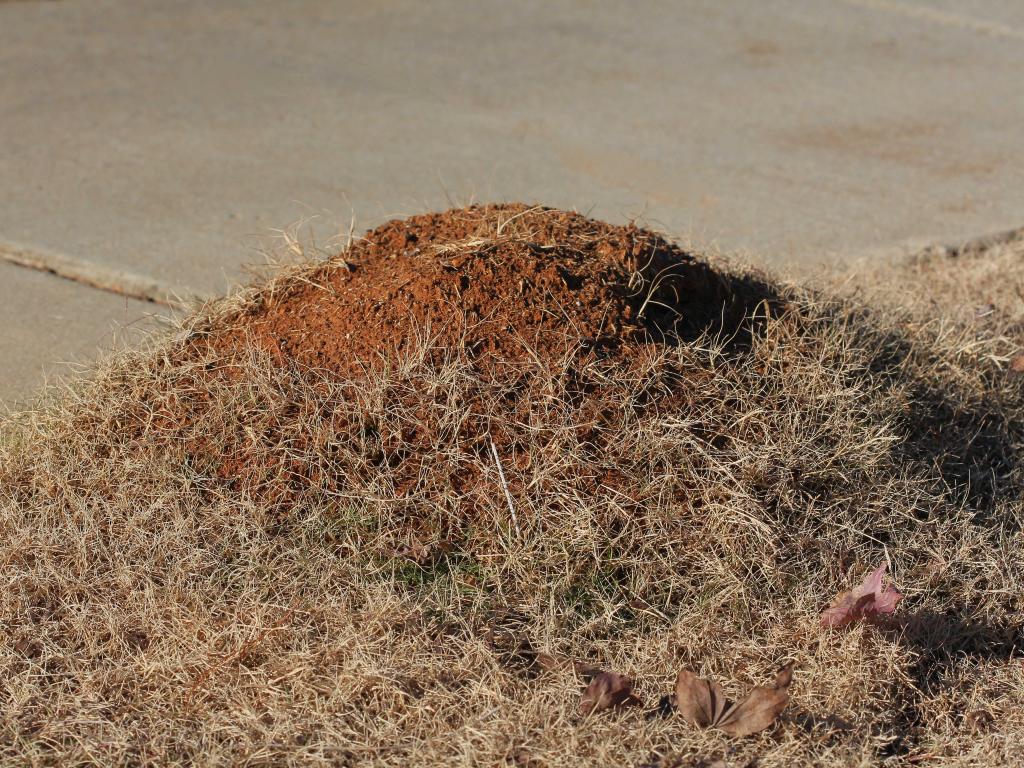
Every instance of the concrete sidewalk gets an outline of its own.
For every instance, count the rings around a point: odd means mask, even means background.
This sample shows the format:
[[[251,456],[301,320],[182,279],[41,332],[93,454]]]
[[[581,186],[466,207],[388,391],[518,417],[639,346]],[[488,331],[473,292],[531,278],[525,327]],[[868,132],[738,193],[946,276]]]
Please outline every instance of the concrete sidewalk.
[[[316,235],[328,238],[355,218],[361,230],[391,217],[473,200],[521,199],[577,208],[616,221],[638,215],[700,244],[743,250],[764,263],[810,265],[913,241],[956,240],[1024,224],[1024,4],[994,0],[836,0],[592,4],[584,2],[396,2],[64,0],[0,4],[0,238],[150,280],[182,293],[221,293],[239,278],[270,230],[314,214]],[[151,307],[48,276],[10,267],[0,270],[0,401],[12,402],[30,394],[55,360],[93,356],[112,327],[135,323]]]

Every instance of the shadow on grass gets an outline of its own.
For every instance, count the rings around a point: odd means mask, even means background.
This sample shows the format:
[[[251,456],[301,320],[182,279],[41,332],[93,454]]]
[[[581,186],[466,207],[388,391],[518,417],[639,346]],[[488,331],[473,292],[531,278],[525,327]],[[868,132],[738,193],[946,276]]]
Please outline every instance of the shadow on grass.
[[[935,685],[958,662],[969,658],[988,661],[1005,661],[1024,655],[1024,622],[1002,624],[927,610],[921,610],[901,617],[886,625],[886,631],[896,634],[901,643],[919,655],[915,669],[919,683]]]
[[[917,654],[917,661],[909,671],[916,690],[897,684],[902,706],[894,713],[889,725],[873,732],[882,744],[878,754],[882,758],[904,757],[913,753],[919,745],[917,736],[922,724],[921,699],[939,693],[948,685],[955,667],[966,660],[989,661],[1009,661],[1019,657],[1024,651],[1024,624],[997,624],[929,610],[922,610],[875,623],[877,628],[895,642],[903,645]],[[807,734],[817,734],[829,741],[838,743],[845,735],[857,730],[857,726],[835,715],[824,715],[799,710],[783,716]]]
[[[939,349],[933,354],[925,337],[913,339],[899,328],[884,325],[886,315],[876,315],[870,308],[822,296],[824,309],[819,318],[840,323],[856,335],[857,344],[870,351],[869,374],[881,388],[900,388],[906,392],[907,407],[900,424],[905,437],[896,447],[896,460],[928,471],[942,486],[941,493],[953,504],[970,506],[979,525],[1019,525],[1005,514],[1004,505],[1019,498],[1024,489],[1019,468],[1021,448],[1024,444],[1024,423],[1018,415],[1024,413],[1024,378],[1013,379],[993,365],[983,378],[984,383],[973,392],[942,378],[950,351]]]
[[[1024,650],[1024,623],[996,623],[928,610],[919,610],[880,624],[879,628],[893,639],[916,653],[918,661],[908,670],[917,691],[901,688],[903,705],[895,714],[894,731],[890,734],[891,742],[880,752],[885,758],[910,754],[917,744],[917,733],[922,725],[921,700],[940,693],[953,684],[951,679],[957,666],[967,661],[1007,662],[1020,656]]]
[[[1024,425],[1014,415],[1024,410],[1021,386],[1008,380],[1001,382],[992,381],[988,392],[980,393],[958,393],[920,375],[910,375],[910,409],[905,420],[907,436],[900,449],[906,460],[932,467],[940,479],[957,498],[977,510],[980,524],[996,522],[997,509],[1002,503],[1019,498],[1021,490],[1017,469],[1019,462],[1019,448],[1024,442]],[[906,369],[922,354],[921,348],[892,330],[878,335],[878,353],[873,363],[873,370],[885,380],[907,379]],[[992,376],[1005,375],[1002,371],[993,371]]]
[[[871,351],[870,374],[880,386],[908,388],[908,409],[903,418],[904,439],[897,448],[898,458],[931,471],[954,503],[970,505],[980,525],[1017,525],[1000,514],[1001,505],[1018,499],[1024,490],[1019,468],[1024,436],[1024,423],[1016,415],[1024,412],[1024,379],[998,381],[995,377],[1007,375],[994,367],[984,392],[958,392],[935,375],[943,361],[924,359],[930,352],[920,340],[912,340],[898,328],[882,326],[870,309],[822,295],[808,294],[818,308],[808,315],[801,311],[802,299],[761,274],[725,274],[698,260],[680,262],[671,280],[663,281],[653,293],[645,322],[652,337],[661,334],[665,343],[691,342],[706,333],[727,339],[726,353],[742,353],[771,317],[795,310],[796,321],[835,322],[859,335],[858,341]]]
[[[667,252],[661,259],[664,263],[651,283],[641,292],[634,296],[633,305],[647,334],[656,341],[670,346],[694,341],[705,334],[720,337],[727,341],[727,349],[744,349],[767,317],[778,314],[786,304],[786,300],[769,278],[755,273],[731,274],[722,271],[671,246],[666,245]]]

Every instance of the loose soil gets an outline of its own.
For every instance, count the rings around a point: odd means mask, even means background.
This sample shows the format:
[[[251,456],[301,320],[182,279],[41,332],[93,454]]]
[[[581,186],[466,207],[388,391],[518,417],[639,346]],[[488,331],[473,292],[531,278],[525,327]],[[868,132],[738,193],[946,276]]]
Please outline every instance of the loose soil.
[[[613,226],[574,213],[518,204],[471,207],[388,222],[307,277],[253,307],[228,339],[218,340],[221,350],[249,337],[276,359],[349,376],[420,344],[425,331],[437,348],[463,352],[475,359],[552,360],[572,349],[615,357],[640,344],[669,342],[722,323],[745,310],[728,283],[702,262],[657,235],[634,225]]]
[[[345,407],[309,415],[315,420],[327,419],[333,437],[354,445],[372,445],[365,477],[386,473],[395,498],[405,498],[429,486],[436,501],[454,507],[439,536],[450,538],[475,519],[480,495],[501,495],[504,489],[481,477],[479,467],[490,463],[492,449],[513,466],[529,457],[530,432],[509,428],[510,423],[528,424],[536,419],[535,404],[559,392],[559,401],[572,411],[574,438],[595,454],[605,453],[608,422],[620,416],[608,411],[608,382],[625,372],[640,384],[633,392],[620,394],[638,414],[654,404],[672,408],[690,396],[677,373],[645,370],[662,349],[707,332],[741,336],[752,307],[766,296],[762,286],[718,274],[711,266],[654,233],[633,225],[617,226],[565,211],[517,203],[469,207],[388,222],[300,278],[259,292],[252,304],[193,348],[222,361],[257,350],[285,370],[353,382],[421,353],[435,370],[446,362],[467,365],[482,382],[501,383],[498,388],[471,394],[460,403],[458,423],[450,423],[450,408],[438,407],[437,396],[414,388],[384,404],[385,410],[407,414],[398,425],[347,416]],[[212,456],[218,476],[286,514],[311,486],[336,491],[352,480],[289,458],[310,449],[311,434],[286,436],[270,423],[230,448],[210,450],[205,430],[190,441],[196,454]],[[469,452],[449,463],[436,461],[438,443],[449,439]],[[592,481],[618,488],[617,470],[610,467]],[[510,421],[498,424],[489,414],[496,396]],[[202,380],[192,389],[199,400],[209,388]],[[288,443],[291,452],[260,447]],[[553,383],[549,371],[570,371]],[[408,521],[407,528],[422,528],[420,521]]]

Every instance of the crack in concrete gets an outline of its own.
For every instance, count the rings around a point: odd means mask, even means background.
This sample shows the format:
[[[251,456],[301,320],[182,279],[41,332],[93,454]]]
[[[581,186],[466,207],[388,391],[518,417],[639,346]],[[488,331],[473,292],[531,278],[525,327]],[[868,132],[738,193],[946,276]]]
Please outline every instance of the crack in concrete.
[[[187,309],[191,302],[180,295],[175,289],[152,278],[100,265],[68,255],[8,242],[0,242],[0,260],[17,266],[47,273],[99,290],[142,301],[154,303],[174,309]]]

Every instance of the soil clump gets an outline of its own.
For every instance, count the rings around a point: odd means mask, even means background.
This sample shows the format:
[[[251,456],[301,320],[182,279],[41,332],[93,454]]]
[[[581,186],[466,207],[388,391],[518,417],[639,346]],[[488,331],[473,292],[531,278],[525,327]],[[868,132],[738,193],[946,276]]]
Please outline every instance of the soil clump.
[[[304,279],[263,297],[218,345],[222,350],[245,335],[279,361],[350,376],[426,341],[435,348],[465,353],[475,360],[552,360],[571,350],[616,357],[643,343],[668,343],[738,319],[746,304],[713,269],[658,235],[634,225],[614,226],[570,212],[520,204],[476,206],[392,221],[371,232]]]

